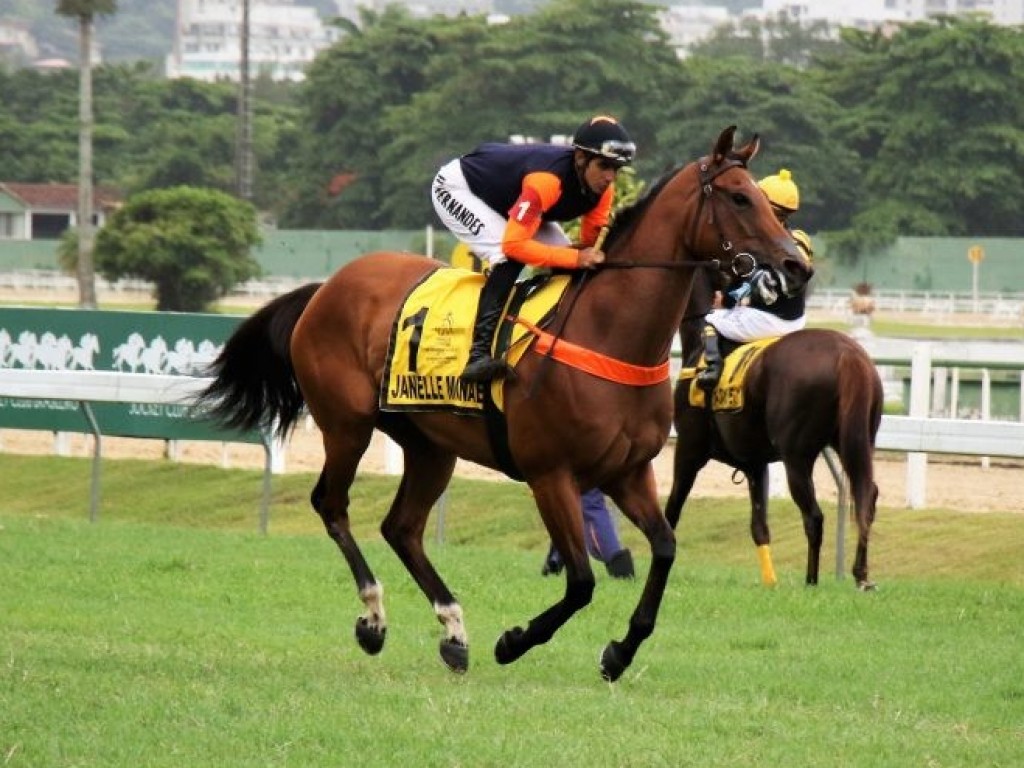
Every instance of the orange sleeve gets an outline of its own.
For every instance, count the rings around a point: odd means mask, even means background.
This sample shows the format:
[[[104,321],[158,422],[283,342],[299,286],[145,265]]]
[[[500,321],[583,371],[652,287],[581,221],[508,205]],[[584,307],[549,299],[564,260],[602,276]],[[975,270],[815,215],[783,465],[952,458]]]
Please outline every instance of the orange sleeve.
[[[508,212],[508,219],[502,240],[502,250],[510,258],[528,265],[544,267],[575,268],[579,262],[579,250],[568,246],[554,246],[539,242],[534,238],[542,223],[542,215],[558,201],[562,192],[560,180],[549,172],[535,172],[527,175],[523,180],[520,196]]]
[[[594,244],[601,229],[608,223],[614,197],[614,184],[610,184],[602,195],[596,207],[582,217],[581,226],[581,245],[590,246]]]

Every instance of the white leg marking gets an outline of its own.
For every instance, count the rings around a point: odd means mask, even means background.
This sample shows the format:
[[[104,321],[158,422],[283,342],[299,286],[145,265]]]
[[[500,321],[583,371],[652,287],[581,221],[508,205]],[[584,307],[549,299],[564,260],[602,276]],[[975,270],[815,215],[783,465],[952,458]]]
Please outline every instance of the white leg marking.
[[[468,647],[468,638],[463,621],[463,612],[460,604],[454,603],[443,605],[435,603],[434,608],[437,618],[445,628],[446,634],[446,639],[457,641],[461,644]]]
[[[378,630],[384,630],[387,624],[383,602],[383,586],[379,583],[375,583],[359,592],[359,596],[367,610],[362,616],[365,620],[367,625]]]

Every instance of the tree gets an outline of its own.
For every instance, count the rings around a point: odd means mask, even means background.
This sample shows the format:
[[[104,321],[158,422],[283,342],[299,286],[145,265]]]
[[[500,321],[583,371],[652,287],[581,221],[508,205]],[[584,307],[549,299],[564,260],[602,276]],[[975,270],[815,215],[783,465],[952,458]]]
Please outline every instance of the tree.
[[[903,27],[891,37],[848,30],[843,35],[850,52],[838,66],[823,66],[816,77],[819,87],[843,107],[844,117],[836,125],[839,136],[858,149],[865,162],[863,189],[869,192],[860,200],[858,219],[872,222],[875,240],[886,229],[891,235],[1024,236],[1019,202],[1024,196],[1024,105],[1018,88],[1024,74],[1024,32],[1021,28],[1001,27],[981,20],[944,17]]]
[[[713,58],[740,56],[762,62],[773,62],[804,68],[810,65],[817,57],[834,51],[842,45],[832,38],[828,22],[816,21],[809,23],[800,22],[780,13],[763,21],[753,17],[746,17],[725,23],[716,28],[709,37],[690,46],[691,55]]]
[[[381,13],[360,9],[360,25],[339,21],[346,34],[342,41],[320,54],[309,68],[300,100],[303,129],[297,136],[299,144],[295,151],[289,204],[283,219],[284,226],[302,227],[373,229],[394,225],[380,214],[384,196],[379,186],[391,171],[381,160],[381,151],[391,138],[382,130],[382,118],[389,109],[407,102],[416,93],[429,88],[423,72],[449,35],[449,28],[460,28],[467,23],[483,28],[483,18],[443,18],[414,20],[406,9],[391,4]],[[430,178],[421,179],[422,198],[430,205],[425,191]],[[418,127],[408,124],[403,130],[415,133]]]
[[[861,160],[849,146],[835,140],[835,125],[842,114],[837,104],[819,91],[802,71],[783,65],[766,65],[744,57],[720,58],[693,57],[686,62],[685,74],[676,90],[678,97],[667,106],[657,145],[675,149],[677,161],[692,159],[707,154],[717,133],[732,123],[747,137],[756,132],[761,137],[761,149],[750,169],[758,177],[772,174],[784,167],[792,171],[801,193],[800,227],[812,232],[848,227],[862,179]]]
[[[203,311],[241,282],[259,276],[261,269],[249,250],[260,241],[255,207],[221,191],[186,187],[146,191],[131,197],[99,233],[96,244],[97,268],[109,280],[131,277],[152,281],[156,287],[157,309],[167,311]]]
[[[633,0],[554,0],[537,13],[494,25],[481,16],[417,20],[392,7],[378,16],[366,15],[366,22],[315,62],[305,85],[300,178],[303,184],[284,224],[290,226],[415,227],[432,218],[428,182],[443,162],[483,141],[507,141],[511,134],[525,134],[546,140],[553,134],[569,134],[590,114],[608,112],[622,119],[640,145],[640,167],[652,168],[658,111],[669,96],[665,83],[680,64],[657,22],[656,7]]]
[[[84,308],[96,308],[95,274],[92,251],[93,243],[92,206],[93,198],[92,139],[93,124],[92,103],[92,65],[93,25],[96,15],[112,15],[116,10],[117,0],[58,0],[57,11],[59,15],[77,18],[79,26],[79,72],[80,76],[78,213],[79,251],[77,272],[79,288],[79,305]]]

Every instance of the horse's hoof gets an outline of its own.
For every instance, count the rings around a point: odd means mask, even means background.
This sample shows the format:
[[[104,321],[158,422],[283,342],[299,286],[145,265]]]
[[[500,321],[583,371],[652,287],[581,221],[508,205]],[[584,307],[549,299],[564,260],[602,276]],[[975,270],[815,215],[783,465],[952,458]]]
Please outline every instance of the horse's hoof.
[[[358,617],[355,628],[355,637],[360,647],[369,655],[377,655],[382,649],[384,644],[386,633],[386,628],[381,628],[371,627],[365,617]]]
[[[498,663],[503,665],[508,664],[518,659],[528,650],[522,646],[522,639],[525,633],[521,627],[516,627],[503,633],[496,644],[495,649],[495,658]]]
[[[877,589],[877,584],[867,579],[857,581],[857,589],[862,592],[873,591]]]
[[[468,646],[458,640],[451,638],[445,638],[440,643],[440,654],[442,659],[448,668],[452,671],[461,674],[467,672],[469,664],[469,655]]]
[[[611,641],[606,647],[601,654],[600,663],[600,670],[602,678],[609,682],[614,682],[618,680],[629,665],[629,662],[624,659],[621,650],[621,644],[615,641]]]

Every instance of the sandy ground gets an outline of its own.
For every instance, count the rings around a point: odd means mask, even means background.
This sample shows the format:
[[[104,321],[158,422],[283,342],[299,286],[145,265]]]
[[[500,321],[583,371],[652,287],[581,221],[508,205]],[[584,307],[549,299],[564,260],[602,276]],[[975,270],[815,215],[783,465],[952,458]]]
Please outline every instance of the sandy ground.
[[[965,511],[1024,511],[1024,463],[995,459],[986,468],[980,458],[932,457],[927,476],[927,503],[929,507],[942,507]],[[175,460],[232,467],[262,468],[264,464],[263,448],[254,445],[199,442],[177,443]],[[310,423],[299,427],[286,444],[284,471],[289,472],[316,472],[321,468],[323,456],[318,429]],[[906,507],[906,462],[897,455],[883,454],[876,458],[876,480],[880,489],[880,505],[895,508]],[[53,454],[58,448],[54,435],[48,433],[0,429],[0,451],[23,454]],[[167,458],[167,446],[163,441],[105,437],[102,444],[104,458]],[[745,486],[733,482],[731,469],[714,462],[701,473],[693,493],[699,496],[746,496]],[[389,459],[386,437],[377,432],[359,468],[363,472],[384,473],[394,466],[400,467],[400,457]],[[671,441],[654,462],[660,494],[667,495],[671,485],[673,445]],[[88,435],[66,434],[62,449],[68,456],[91,457],[94,440]],[[819,461],[814,475],[821,500],[836,500],[836,487],[825,461]],[[458,476],[500,481],[504,477],[497,473],[460,460],[455,471]],[[784,479],[780,477],[775,487],[780,494],[785,492]]]

